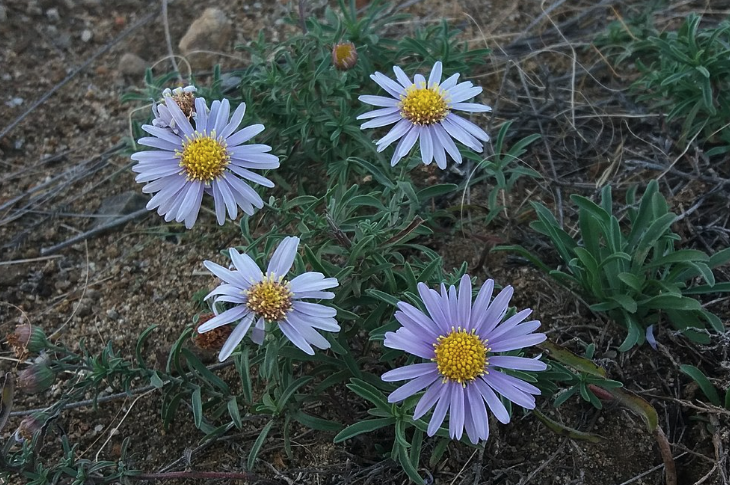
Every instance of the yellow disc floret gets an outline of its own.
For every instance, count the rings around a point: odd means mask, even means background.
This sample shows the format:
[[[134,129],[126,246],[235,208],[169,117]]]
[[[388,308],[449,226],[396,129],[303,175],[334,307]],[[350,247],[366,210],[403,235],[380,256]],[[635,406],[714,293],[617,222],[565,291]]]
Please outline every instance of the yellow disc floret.
[[[489,350],[486,340],[482,340],[476,335],[474,330],[468,332],[460,327],[456,328],[452,327],[451,332],[445,336],[439,336],[435,345],[435,356],[434,360],[437,364],[438,372],[447,380],[452,380],[463,384],[487,373],[488,363],[487,354]]]
[[[248,298],[246,304],[249,309],[259,316],[263,317],[266,321],[281,321],[292,308],[292,300],[293,294],[290,289],[290,284],[282,276],[277,278],[271,273],[263,276],[261,281],[251,286],[248,290],[244,291]]]
[[[399,107],[401,116],[414,124],[421,125],[429,125],[437,123],[443,120],[450,113],[445,91],[440,89],[438,85],[434,84],[430,87],[423,85],[419,88],[414,85],[406,89],[406,93],[400,97]]]
[[[214,132],[209,135],[205,135],[195,131],[192,137],[187,137],[183,142],[183,149],[176,151],[176,156],[180,158],[179,166],[183,168],[183,174],[190,180],[197,180],[208,183],[222,175],[225,169],[230,164],[230,156],[224,139],[220,138],[216,138]]]

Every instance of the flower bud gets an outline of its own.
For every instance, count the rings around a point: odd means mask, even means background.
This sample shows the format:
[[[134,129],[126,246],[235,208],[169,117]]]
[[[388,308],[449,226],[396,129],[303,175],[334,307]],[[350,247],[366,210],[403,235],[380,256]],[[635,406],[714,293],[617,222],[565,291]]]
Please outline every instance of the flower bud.
[[[358,58],[356,47],[352,42],[343,42],[334,45],[332,52],[332,61],[334,66],[339,70],[345,71],[351,69],[356,65]]]
[[[41,412],[28,416],[22,420],[14,435],[16,441],[21,442],[32,439],[36,432],[40,431],[48,418],[47,414]]]
[[[32,325],[28,323],[25,323],[17,326],[14,332],[6,336],[6,340],[12,347],[17,357],[23,360],[27,357],[28,353],[39,353],[48,347],[48,342],[46,337],[41,328]]]
[[[55,373],[44,363],[36,363],[21,371],[18,375],[17,384],[18,388],[22,390],[26,393],[31,394],[42,392],[48,389],[55,382]]]

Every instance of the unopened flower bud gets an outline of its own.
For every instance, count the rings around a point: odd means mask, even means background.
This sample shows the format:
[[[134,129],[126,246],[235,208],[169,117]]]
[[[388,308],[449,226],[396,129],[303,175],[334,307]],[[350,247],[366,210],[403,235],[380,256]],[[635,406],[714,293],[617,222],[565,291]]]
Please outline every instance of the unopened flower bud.
[[[31,394],[38,393],[46,390],[55,382],[55,373],[44,363],[36,363],[18,373],[17,387],[26,393]]]
[[[16,441],[21,442],[28,440],[31,440],[36,432],[40,431],[48,418],[48,415],[44,413],[36,413],[23,419],[20,424],[14,435]]]
[[[6,340],[12,347],[16,355],[19,359],[23,360],[27,357],[28,353],[38,353],[44,350],[48,347],[48,342],[43,330],[28,323],[25,323],[17,326],[14,332],[6,336]]]
[[[195,92],[197,91],[195,87],[191,85],[184,87],[178,87],[172,90],[166,88],[163,92],[163,99],[168,96],[172,97],[172,98],[180,108],[183,113],[190,119],[195,113]]]
[[[350,42],[345,42],[334,45],[332,52],[332,61],[334,66],[339,70],[345,71],[351,69],[356,65],[358,58],[357,50],[354,44]]]

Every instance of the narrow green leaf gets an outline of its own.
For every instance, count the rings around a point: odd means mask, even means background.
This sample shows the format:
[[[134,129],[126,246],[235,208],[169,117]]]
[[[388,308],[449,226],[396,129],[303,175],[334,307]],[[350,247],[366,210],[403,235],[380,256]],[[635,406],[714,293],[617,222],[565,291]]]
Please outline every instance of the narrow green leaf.
[[[565,348],[548,340],[539,345],[539,347],[546,351],[550,357],[579,371],[591,375],[598,376],[604,378],[606,377],[606,370],[598,366],[591,361],[582,357],[578,356]]]
[[[189,368],[197,373],[201,378],[205,382],[229,395],[230,391],[228,385],[221,379],[212,372],[200,361],[198,357],[187,348],[183,348],[181,352]]]
[[[680,364],[680,371],[686,374],[696,382],[704,394],[711,403],[716,406],[721,406],[720,398],[715,387],[704,374],[700,369],[695,366],[687,364]]]
[[[569,438],[581,441],[587,441],[593,443],[600,443],[603,439],[601,436],[580,431],[561,424],[555,421],[543,414],[537,409],[533,409],[532,412],[547,428],[559,435],[569,437]]]
[[[639,307],[646,309],[666,309],[685,310],[689,311],[702,309],[701,304],[696,300],[692,298],[680,296],[673,294],[661,294],[638,302]]]
[[[384,394],[380,390],[368,383],[360,379],[352,378],[350,384],[347,384],[346,387],[384,412],[391,415],[391,406],[387,401],[387,399]]]
[[[238,404],[235,396],[232,396],[227,403],[227,408],[234,424],[238,429],[242,429],[242,422],[238,407]]]
[[[378,418],[359,422],[349,426],[336,435],[334,439],[334,443],[339,443],[352,438],[358,435],[371,432],[381,428],[395,424],[396,420],[393,416],[386,418]]]
[[[144,359],[142,356],[142,350],[144,343],[149,335],[159,326],[157,325],[151,325],[141,333],[139,337],[135,348],[135,352],[137,363],[142,369],[147,369],[147,367]]]
[[[641,416],[644,420],[648,430],[651,434],[658,426],[658,415],[654,407],[644,399],[622,388],[607,389],[607,391],[623,405]]]
[[[311,376],[305,376],[297,379],[290,384],[282,393],[277,402],[276,412],[281,413],[291,397],[299,388],[310,382],[314,378]]]
[[[203,417],[202,400],[201,388],[197,385],[192,394],[192,408],[194,419],[195,426],[200,429]]]
[[[257,457],[275,421],[270,420],[265,426],[260,433],[253,445],[249,454],[247,461],[247,470],[253,470]]]
[[[320,431],[329,432],[339,432],[343,426],[339,423],[328,420],[310,415],[299,410],[298,410],[293,414],[293,418],[308,428]]]
[[[402,446],[398,446],[398,460],[406,474],[410,479],[412,481],[417,484],[423,485],[424,481],[422,477],[418,474],[417,469],[411,464],[406,448]]]

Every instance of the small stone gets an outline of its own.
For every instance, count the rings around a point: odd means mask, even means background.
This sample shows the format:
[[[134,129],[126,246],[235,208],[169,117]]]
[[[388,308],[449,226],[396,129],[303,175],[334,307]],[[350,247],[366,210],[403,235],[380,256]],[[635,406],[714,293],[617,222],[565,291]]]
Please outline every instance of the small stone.
[[[0,5],[0,22],[3,22],[7,20],[7,8],[2,5]]]
[[[3,81],[11,81],[12,79],[12,75],[8,73],[3,73],[0,77]]]
[[[9,101],[5,103],[7,106],[13,108],[13,107],[17,107],[22,105],[24,101],[24,99],[19,97],[14,97]]]
[[[82,32],[81,36],[81,40],[86,43],[88,43],[93,37],[93,33],[90,29],[86,29]]]
[[[119,72],[126,76],[138,76],[144,74],[147,66],[147,62],[137,55],[129,52],[127,52],[119,59],[118,68]]]
[[[195,69],[202,69],[211,68],[216,56],[203,52],[194,51],[222,51],[227,47],[230,41],[232,30],[230,23],[224,12],[216,8],[207,8],[200,17],[193,22],[179,43],[179,47],[182,52],[189,60]]]
[[[60,16],[59,12],[57,8],[51,8],[46,11],[46,16],[50,21],[55,23],[60,21]]]

